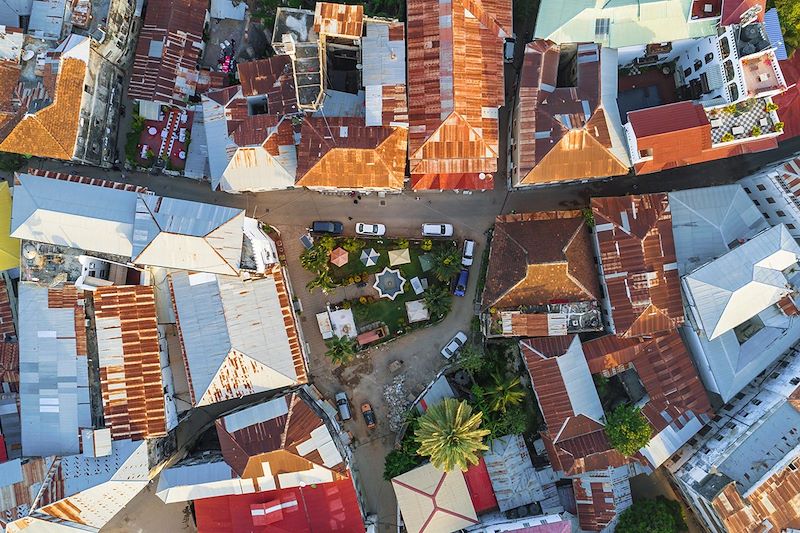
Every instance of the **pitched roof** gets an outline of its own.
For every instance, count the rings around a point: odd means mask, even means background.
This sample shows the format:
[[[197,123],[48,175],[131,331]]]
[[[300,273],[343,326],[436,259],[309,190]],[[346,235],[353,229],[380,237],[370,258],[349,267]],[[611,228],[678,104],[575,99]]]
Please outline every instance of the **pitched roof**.
[[[632,502],[631,488],[629,481],[630,473],[627,467],[617,467],[601,471],[586,473],[572,480],[572,485],[576,503],[578,522],[582,531],[600,531],[613,530],[613,525],[624,510],[631,506]]]
[[[682,446],[709,421],[712,411],[708,396],[679,333],[674,331],[665,335],[646,340],[623,339],[612,334],[583,343],[583,350],[592,374],[602,373],[608,376],[633,366],[647,394],[648,400],[641,411],[653,427],[654,433],[648,446],[642,449],[642,453],[654,468],[658,467]]]
[[[522,305],[539,305],[554,301],[571,301],[596,300],[599,294],[597,274],[593,256],[590,233],[579,211],[555,211],[498,216],[496,220],[491,246],[487,279],[482,298],[483,307],[518,307]]]
[[[469,493],[463,472],[457,469],[450,472],[442,472],[429,463],[392,479],[392,484],[405,525],[409,533],[450,533],[479,523]]]
[[[137,195],[135,221],[132,236],[132,260],[138,263],[169,268],[180,268],[233,275],[239,272],[243,239],[244,210],[235,208],[151,195]]]
[[[89,42],[88,37],[72,36],[69,41],[70,47],[62,52],[55,84],[54,98],[51,104],[37,111],[25,114],[4,137],[0,143],[0,151],[13,152],[41,157],[68,160],[73,157],[78,134],[80,113],[84,83],[88,68]]]
[[[516,435],[508,435],[492,440],[489,451],[485,452],[483,456],[499,510],[503,512],[537,501],[537,493],[543,489],[534,469],[524,438],[520,433]]]
[[[198,533],[264,533],[332,532],[363,533],[364,529],[357,494],[350,478],[318,486],[313,485],[231,496],[198,499],[194,503]]]
[[[144,21],[138,40],[128,92],[129,98],[147,101],[162,102],[166,104],[184,105],[188,97],[195,93],[198,75],[198,64],[204,46],[202,37],[208,2],[200,0],[155,0],[148,3]]]
[[[626,337],[637,336],[646,336],[674,329],[683,324],[684,318],[675,251],[672,234],[672,218],[667,194],[646,195],[604,198],[592,198],[591,205],[595,220],[595,234],[599,244],[602,272],[612,310],[612,318],[617,335]]]
[[[60,457],[52,464],[42,487],[35,511],[60,519],[99,529],[105,525],[120,509],[124,507],[148,484],[150,477],[148,441],[117,440],[112,442],[111,454],[101,457],[92,457],[82,454]]]
[[[783,224],[768,230],[691,273],[684,278],[687,298],[707,338],[712,340],[748,320],[765,309],[777,303],[793,289],[784,271],[800,261],[800,247]]]
[[[247,98],[255,96],[267,96],[267,113],[274,115],[282,115],[296,113],[297,109],[296,93],[291,58],[286,55],[277,55],[270,58],[240,63],[237,66],[243,96]],[[236,89],[234,87],[230,87],[226,90]]]
[[[502,39],[511,34],[511,6],[509,0],[460,0],[447,4],[417,0],[412,0],[407,5],[408,35],[409,149],[410,169],[413,189],[492,189],[492,172],[497,171],[498,143],[498,108],[504,104]]]
[[[94,293],[95,319],[100,370],[100,383],[105,424],[110,430],[113,439],[126,439],[138,440],[166,435],[166,417],[160,358],[159,339],[154,290],[149,286],[110,286],[98,288]]]
[[[246,278],[200,273],[175,272],[170,275],[170,285],[173,295],[193,405],[203,405],[264,391],[278,389],[307,381],[305,365],[283,275],[278,266],[265,277]]]
[[[30,456],[66,455],[80,453],[79,427],[91,427],[85,312],[79,301],[82,294],[75,287],[49,288],[23,281],[19,286],[20,395],[23,455]]]
[[[408,104],[406,94],[406,56],[405,25],[401,22],[389,22],[370,18],[365,24],[365,34],[361,41],[362,82],[365,90],[365,124],[369,126],[408,125]]]
[[[15,342],[0,342],[0,391],[19,392],[19,345]]]
[[[362,119],[354,117],[308,118],[303,121],[300,143],[297,148],[298,152],[297,185],[309,187],[330,187],[368,189],[402,189],[404,184],[407,139],[407,129],[400,127],[381,126],[367,127]]]
[[[722,7],[720,25],[724,26],[741,23],[741,16],[747,11],[758,6],[759,10],[756,16],[756,20],[763,21],[767,3],[766,0],[723,0]]]
[[[520,340],[520,348],[531,378],[533,387],[547,428],[541,435],[553,468],[569,475],[626,464],[629,460],[610,447],[601,422],[604,415],[578,336],[548,337]]]
[[[619,48],[661,42],[674,41],[716,34],[718,19],[698,20],[689,21],[690,2],[683,0],[654,0],[648,3],[648,9],[640,9],[635,3],[625,2],[610,3],[605,0],[566,0],[558,2],[543,2],[537,17],[534,37],[550,39],[558,43],[595,42],[611,48]],[[608,20],[604,25],[597,20]]]
[[[784,78],[789,88],[784,92],[776,95],[772,97],[774,103],[779,106],[779,114],[780,118],[784,123],[784,131],[781,139],[787,139],[800,135],[800,82],[800,54],[792,54],[789,59],[780,61],[779,65]]]
[[[634,164],[636,174],[645,174],[677,167],[767,150],[777,147],[777,141],[775,137],[764,138],[716,147],[711,146],[711,127],[702,105],[686,101],[629,112],[628,118],[637,142],[637,149],[641,152],[648,152],[648,158]]]
[[[679,191],[669,193],[669,200],[676,254],[679,272],[682,275],[692,272],[696,268],[722,255],[745,240],[750,239],[770,226],[766,220],[740,185],[726,185]]]
[[[627,174],[626,151],[619,142],[615,151],[608,121],[617,120],[615,115],[604,110],[601,95],[601,59],[600,46],[593,44],[567,45],[559,46],[549,41],[538,40],[526,45],[520,88],[518,120],[520,129],[516,134],[519,163],[519,181],[514,185],[523,185]],[[575,61],[576,86],[557,86],[561,52],[565,55],[564,63]]]
[[[323,483],[349,478],[344,460],[332,437],[329,429],[321,417],[300,394],[292,394],[271,400],[217,419],[216,427],[224,459],[239,477],[253,479],[260,490],[292,487],[312,482]]]
[[[7,286],[4,279],[0,279],[0,338],[5,339],[16,334],[16,327],[13,318],[13,314]]]

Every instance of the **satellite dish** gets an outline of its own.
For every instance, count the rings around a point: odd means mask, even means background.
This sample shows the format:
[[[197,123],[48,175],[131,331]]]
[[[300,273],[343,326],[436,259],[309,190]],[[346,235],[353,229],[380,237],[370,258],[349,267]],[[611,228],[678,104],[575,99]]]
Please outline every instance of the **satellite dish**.
[[[26,243],[23,247],[23,256],[28,260],[32,260],[34,259],[39,255],[34,245],[30,243]]]
[[[28,61],[34,57],[36,53],[32,50],[28,49],[23,52],[21,57],[23,61]]]
[[[478,176],[480,180],[485,180],[486,178],[486,174],[482,172]]]

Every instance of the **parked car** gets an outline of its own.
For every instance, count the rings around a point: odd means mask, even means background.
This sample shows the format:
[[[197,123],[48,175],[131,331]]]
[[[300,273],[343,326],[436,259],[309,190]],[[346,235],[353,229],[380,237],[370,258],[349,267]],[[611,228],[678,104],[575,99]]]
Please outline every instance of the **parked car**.
[[[444,223],[439,224],[435,223],[426,223],[422,225],[422,235],[429,237],[451,237],[453,234],[453,225]]]
[[[455,335],[441,351],[441,353],[445,358],[449,359],[458,353],[463,346],[467,340],[467,335],[462,331],[458,331]]]
[[[473,264],[474,253],[475,249],[475,241],[468,239],[464,241],[461,261],[462,265],[469,267]]]
[[[343,223],[336,221],[313,221],[311,228],[311,232],[316,233],[328,234],[333,235],[341,235],[343,232]]]
[[[469,271],[466,269],[462,269],[459,274],[453,292],[455,296],[461,297],[465,296],[468,281],[468,277]]]
[[[342,419],[346,421],[351,419],[351,413],[349,403],[347,396],[345,392],[339,392],[335,394],[335,398],[339,413]]]
[[[515,38],[506,38],[504,46],[504,63],[513,63],[514,58],[515,44]]]
[[[361,406],[361,411],[368,428],[369,429],[374,429],[377,423],[375,415],[373,410],[370,404],[365,402]]]
[[[381,236],[385,235],[386,231],[385,225],[381,224],[360,223],[355,224],[355,232],[360,235],[375,236]]]

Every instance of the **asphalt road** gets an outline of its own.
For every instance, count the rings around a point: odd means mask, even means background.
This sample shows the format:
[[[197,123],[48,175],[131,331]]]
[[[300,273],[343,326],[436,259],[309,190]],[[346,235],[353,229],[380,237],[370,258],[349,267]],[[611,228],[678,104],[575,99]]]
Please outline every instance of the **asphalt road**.
[[[350,230],[356,221],[385,223],[391,236],[416,236],[422,222],[449,222],[455,225],[458,238],[473,238],[482,243],[484,233],[500,213],[585,207],[592,196],[615,196],[633,193],[659,192],[730,183],[776,161],[789,157],[800,150],[800,138],[782,142],[777,150],[675,169],[652,175],[622,177],[587,183],[574,183],[513,192],[506,191],[504,178],[496,179],[496,190],[481,193],[465,194],[438,192],[417,193],[409,191],[380,198],[377,194],[364,195],[357,204],[348,195],[322,194],[302,189],[255,194],[233,195],[212,191],[207,183],[186,179],[132,172],[123,173],[48,161],[32,161],[32,166],[145,186],[157,194],[198,201],[244,208],[249,216],[258,218],[278,228],[286,245],[289,275],[305,310],[301,326],[310,349],[311,373],[321,391],[330,396],[343,385],[331,377],[329,368],[324,366],[324,348],[312,316],[324,306],[327,297],[309,293],[303,288],[309,276],[299,265],[297,239],[313,219],[341,220]],[[472,297],[456,299],[451,315],[440,325],[388,346],[375,355],[375,367],[369,375],[370,384],[350,393],[363,397],[368,389],[374,403],[382,387],[391,378],[384,368],[387,361],[412,357],[419,367],[431,371],[430,378],[443,363],[438,352],[444,342],[460,329],[467,331],[472,314]],[[395,521],[394,495],[389,484],[382,479],[382,458],[392,446],[393,437],[382,430],[380,438],[368,439],[361,429],[353,427],[349,430],[362,442],[356,448],[354,466],[358,471],[368,513],[378,514],[381,531],[392,531]],[[248,400],[193,413],[178,429],[178,447],[184,448],[190,445],[194,437],[211,423],[216,415]],[[469,297],[474,294],[475,281],[472,277]],[[413,381],[422,382],[424,377],[417,376]],[[128,516],[137,512],[126,509]]]

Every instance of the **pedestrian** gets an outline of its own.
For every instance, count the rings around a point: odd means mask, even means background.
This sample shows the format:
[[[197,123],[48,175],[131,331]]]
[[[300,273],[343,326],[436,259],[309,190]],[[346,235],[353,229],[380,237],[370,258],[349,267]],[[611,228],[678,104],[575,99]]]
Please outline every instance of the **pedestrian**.
[[[353,220],[353,217],[352,216],[348,216],[348,220]]]
[[[354,204],[358,204],[359,203],[358,199],[354,199],[353,202]]]

